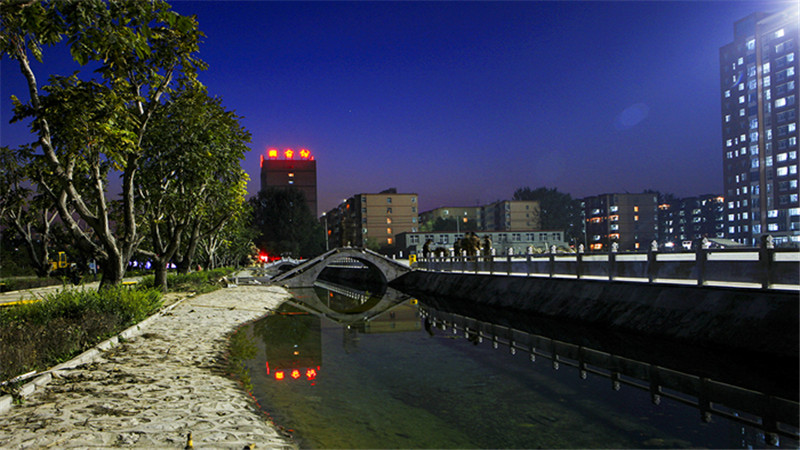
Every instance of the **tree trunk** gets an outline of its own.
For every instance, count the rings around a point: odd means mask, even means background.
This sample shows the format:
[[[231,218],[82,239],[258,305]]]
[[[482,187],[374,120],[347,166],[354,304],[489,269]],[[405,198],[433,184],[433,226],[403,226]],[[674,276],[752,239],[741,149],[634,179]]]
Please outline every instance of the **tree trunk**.
[[[156,258],[153,260],[154,268],[154,274],[155,278],[154,287],[161,290],[162,292],[166,293],[168,288],[167,283],[167,262],[162,260],[161,258]]]
[[[111,288],[120,284],[121,283],[125,273],[125,264],[120,256],[116,256],[102,260],[100,266],[102,270],[102,275],[99,288],[104,289]]]

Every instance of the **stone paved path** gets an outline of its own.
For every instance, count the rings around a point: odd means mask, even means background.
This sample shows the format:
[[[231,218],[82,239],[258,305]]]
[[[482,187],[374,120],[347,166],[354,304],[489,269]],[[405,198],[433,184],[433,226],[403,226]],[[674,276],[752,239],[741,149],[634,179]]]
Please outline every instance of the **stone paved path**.
[[[182,448],[187,444],[187,433],[191,432],[195,448],[241,448],[254,443],[257,448],[294,448],[293,444],[258,412],[253,402],[237,383],[226,376],[224,369],[224,354],[228,335],[236,326],[261,316],[287,299],[289,294],[279,287],[240,287],[220,290],[186,300],[171,311],[152,321],[139,336],[104,353],[95,362],[64,372],[19,405],[0,416],[0,448],[107,448],[111,447]]]

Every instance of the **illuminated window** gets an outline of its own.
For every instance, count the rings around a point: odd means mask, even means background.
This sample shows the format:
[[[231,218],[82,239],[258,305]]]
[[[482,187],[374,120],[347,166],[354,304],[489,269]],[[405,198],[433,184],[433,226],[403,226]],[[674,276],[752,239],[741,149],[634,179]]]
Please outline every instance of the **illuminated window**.
[[[288,173],[288,175],[290,178],[294,177],[294,173]]]
[[[765,75],[770,73],[770,64],[769,62],[762,64],[762,73]]]
[[[639,211],[639,207],[638,206],[634,206],[633,209],[634,212],[638,212]]]
[[[387,228],[386,230],[387,234],[391,235],[392,233],[392,228]]]
[[[393,239],[391,238],[387,238],[387,244],[392,245],[393,243]]]
[[[738,59],[738,63],[739,65],[743,65],[744,63],[744,59],[743,57],[739,57]]]
[[[729,98],[730,96],[730,90],[726,90],[724,93],[725,98]]]
[[[387,208],[386,211],[387,214],[391,214],[392,212],[392,208]]]
[[[785,31],[783,28],[778,30],[774,33],[774,38],[780,38],[784,37],[785,33]]]
[[[755,39],[751,39],[746,42],[746,46],[747,50],[754,50],[755,48]]]
[[[386,223],[389,224],[393,223],[392,222],[392,219],[388,217],[386,219]]]

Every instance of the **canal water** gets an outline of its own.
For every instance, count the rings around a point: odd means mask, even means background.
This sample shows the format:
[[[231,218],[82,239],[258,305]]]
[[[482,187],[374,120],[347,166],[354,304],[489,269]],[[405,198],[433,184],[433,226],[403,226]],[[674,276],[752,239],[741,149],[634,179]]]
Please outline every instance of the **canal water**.
[[[317,288],[292,291],[296,297],[262,319],[241,327],[233,340],[232,357],[242,359],[253,397],[275,424],[288,432],[301,448],[737,448],[797,448],[796,429],[769,434],[761,426],[751,426],[742,420],[763,421],[758,415],[717,405],[718,412],[710,413],[692,404],[690,396],[665,387],[655,391],[635,379],[638,360],[608,354],[609,343],[583,332],[580,345],[570,347],[563,327],[542,325],[532,332],[508,317],[500,325],[487,320],[485,311],[462,311],[439,299],[412,298],[396,291],[367,292],[327,283]],[[554,355],[554,351],[569,353],[573,347],[594,362],[606,358],[613,362],[613,370]],[[592,353],[586,345],[586,336],[604,351]],[[698,377],[677,380],[677,385],[689,384]],[[743,391],[746,405],[752,390]],[[535,334],[549,329],[551,336]]]

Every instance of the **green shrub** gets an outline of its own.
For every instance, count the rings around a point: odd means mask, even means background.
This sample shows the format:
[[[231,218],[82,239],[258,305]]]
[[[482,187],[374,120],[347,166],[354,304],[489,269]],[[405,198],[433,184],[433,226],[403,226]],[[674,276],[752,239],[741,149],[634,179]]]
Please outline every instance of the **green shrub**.
[[[120,287],[100,291],[75,289],[47,295],[42,301],[0,309],[0,380],[8,379],[31,370],[41,370],[68,359],[74,355],[142,320],[162,306],[162,294],[154,290],[133,290]]]

